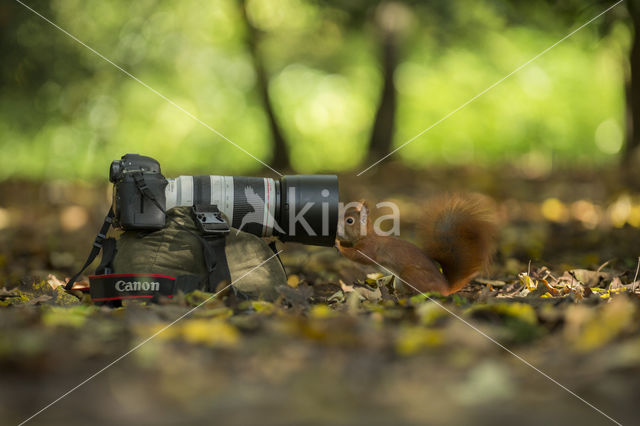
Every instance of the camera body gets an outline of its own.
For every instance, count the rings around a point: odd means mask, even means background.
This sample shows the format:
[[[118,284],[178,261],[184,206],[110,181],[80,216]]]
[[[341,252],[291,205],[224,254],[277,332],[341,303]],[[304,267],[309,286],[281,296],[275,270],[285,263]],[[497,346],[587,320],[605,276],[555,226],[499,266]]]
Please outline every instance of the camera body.
[[[162,175],[159,162],[153,158],[136,154],[126,154],[119,160],[113,161],[110,168],[109,179],[114,185],[113,197],[114,219],[114,225],[125,230],[155,230],[162,229],[165,225],[165,189],[169,181]]]

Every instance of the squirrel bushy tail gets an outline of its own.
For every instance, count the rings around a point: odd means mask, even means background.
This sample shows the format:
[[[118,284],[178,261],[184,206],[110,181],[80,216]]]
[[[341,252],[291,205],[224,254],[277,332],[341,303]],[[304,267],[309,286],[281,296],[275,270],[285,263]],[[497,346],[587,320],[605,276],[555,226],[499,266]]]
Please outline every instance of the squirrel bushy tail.
[[[471,278],[485,268],[490,260],[494,249],[494,241],[497,229],[494,210],[486,199],[478,195],[463,195],[458,194],[441,196],[429,202],[427,207],[421,232],[422,246],[428,256],[439,262],[452,292],[457,291],[466,285]]]

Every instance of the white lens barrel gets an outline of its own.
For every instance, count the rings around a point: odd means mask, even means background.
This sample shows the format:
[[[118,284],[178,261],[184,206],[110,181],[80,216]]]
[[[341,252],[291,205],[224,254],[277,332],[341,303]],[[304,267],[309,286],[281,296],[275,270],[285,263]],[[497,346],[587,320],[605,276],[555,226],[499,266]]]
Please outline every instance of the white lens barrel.
[[[190,206],[197,204],[216,205],[229,221],[232,227],[263,237],[273,236],[274,227],[278,227],[276,220],[276,210],[277,190],[275,180],[268,178],[238,177],[226,176],[206,175],[204,176],[181,176],[174,179],[169,179],[165,190],[167,210],[177,206]]]
[[[168,183],[165,189],[166,203],[165,208],[168,210],[176,206],[193,206],[193,176],[181,176],[174,179],[168,179]]]

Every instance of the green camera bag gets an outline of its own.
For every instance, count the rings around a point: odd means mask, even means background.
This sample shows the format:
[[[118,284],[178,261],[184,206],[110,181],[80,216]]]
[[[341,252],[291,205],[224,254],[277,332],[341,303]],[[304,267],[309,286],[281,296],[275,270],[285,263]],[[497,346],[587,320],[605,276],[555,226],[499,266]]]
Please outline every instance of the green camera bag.
[[[129,231],[124,232],[115,240],[115,252],[112,257],[113,274],[134,274],[138,276],[165,276],[183,278],[191,278],[195,285],[190,288],[217,292],[230,283],[221,283],[214,289],[206,287],[208,275],[201,235],[189,207],[177,207],[167,211],[167,225],[162,229],[151,232]],[[224,250],[231,280],[233,291],[245,298],[269,300],[275,300],[278,294],[275,287],[286,284],[286,274],[280,261],[266,241],[252,234],[238,231],[232,228],[224,238]],[[103,256],[109,256],[105,250]]]

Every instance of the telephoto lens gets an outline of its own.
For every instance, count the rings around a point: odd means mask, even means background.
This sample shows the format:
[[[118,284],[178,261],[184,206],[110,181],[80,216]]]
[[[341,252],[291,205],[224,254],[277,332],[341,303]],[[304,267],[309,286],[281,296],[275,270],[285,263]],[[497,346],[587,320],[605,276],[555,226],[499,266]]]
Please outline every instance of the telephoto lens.
[[[214,206],[226,216],[229,226],[262,237],[276,236],[283,241],[290,241],[313,245],[332,246],[336,236],[339,210],[338,181],[336,175],[289,175],[277,180],[269,178],[209,175],[195,176],[182,176],[168,180],[162,175],[159,162],[153,158],[136,154],[126,154],[121,159],[112,162],[109,177],[114,184],[114,225],[126,230],[154,230],[164,228],[166,219],[165,211],[177,206]]]
[[[335,240],[338,218],[338,181],[336,175],[295,175],[283,176],[279,181],[269,178],[205,175],[201,176],[182,176],[169,180],[165,189],[166,209],[178,206],[205,205],[215,205],[227,218],[231,227],[262,237],[276,236],[283,241],[290,241],[313,245],[332,246]]]

